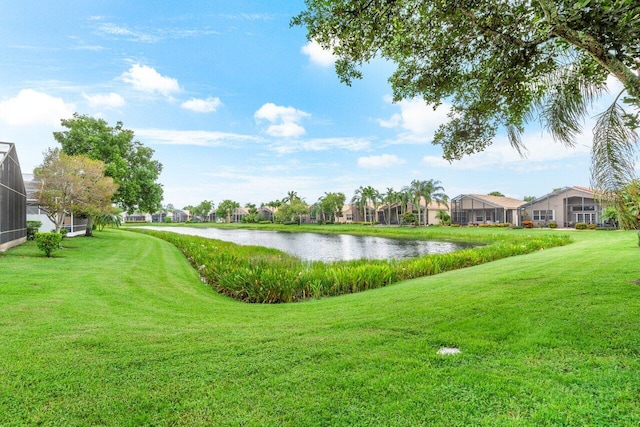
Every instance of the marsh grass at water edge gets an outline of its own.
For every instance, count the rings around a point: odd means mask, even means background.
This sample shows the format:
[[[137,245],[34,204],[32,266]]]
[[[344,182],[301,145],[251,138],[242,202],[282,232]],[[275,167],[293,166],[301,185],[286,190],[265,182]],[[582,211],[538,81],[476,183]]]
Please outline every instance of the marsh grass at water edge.
[[[187,258],[203,279],[219,292],[241,301],[253,303],[289,303],[307,299],[348,294],[386,286],[403,280],[432,275],[447,271],[481,264],[506,257],[525,254],[538,250],[567,244],[570,240],[566,234],[548,234],[533,236],[504,236],[500,239],[492,235],[490,243],[484,246],[443,254],[433,254],[411,259],[397,260],[368,260],[340,261],[329,263],[304,261],[280,251],[257,246],[241,246],[228,242],[200,237],[138,228],[134,231],[163,239],[175,245]]]

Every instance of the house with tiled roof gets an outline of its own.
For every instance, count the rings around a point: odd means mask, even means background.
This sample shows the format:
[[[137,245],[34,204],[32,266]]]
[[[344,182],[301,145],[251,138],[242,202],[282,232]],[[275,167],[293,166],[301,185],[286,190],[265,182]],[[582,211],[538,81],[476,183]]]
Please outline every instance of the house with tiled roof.
[[[453,224],[472,225],[506,223],[516,226],[521,226],[520,210],[522,206],[526,204],[525,201],[508,197],[500,196],[473,194],[462,194],[451,199],[449,204],[451,211],[451,219]]]
[[[526,204],[523,208],[523,219],[533,221],[535,226],[545,226],[554,221],[560,227],[573,227],[576,223],[581,222],[589,224],[597,224],[601,222],[600,217],[602,213],[603,207],[601,203],[595,195],[593,190],[589,188],[578,186],[558,188],[557,189]]]

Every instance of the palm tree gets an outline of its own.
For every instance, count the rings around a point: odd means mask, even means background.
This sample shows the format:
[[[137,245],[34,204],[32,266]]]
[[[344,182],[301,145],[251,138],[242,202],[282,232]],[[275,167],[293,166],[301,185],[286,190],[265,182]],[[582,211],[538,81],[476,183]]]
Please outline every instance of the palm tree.
[[[296,191],[290,191],[286,194],[288,195],[281,201],[284,203],[290,203],[295,200],[300,200],[300,198],[297,193]]]
[[[373,213],[369,221],[373,224],[376,220],[375,215],[377,215],[377,209],[379,205],[380,201],[380,193],[376,189],[371,186],[368,186],[363,189],[363,194],[365,209],[365,213],[367,208],[367,201],[370,201],[374,206]],[[365,223],[366,221],[366,212],[365,214]]]
[[[405,212],[406,212],[408,203],[411,201],[411,194],[409,189],[410,188],[405,186],[398,194],[398,198],[400,203],[400,210],[399,215],[397,211],[397,214],[398,218],[400,223],[400,219]]]
[[[357,205],[359,210],[363,212],[363,218],[365,217],[364,206],[366,203],[366,197],[364,193],[364,187],[360,186],[359,188],[354,191],[354,195],[351,200],[351,203]],[[366,217],[365,220],[366,222]]]
[[[426,181],[412,180],[408,189],[412,201],[417,208],[418,226],[422,225],[420,222],[421,216],[421,207],[420,203],[422,198],[422,193],[423,189],[426,185]]]
[[[386,222],[388,226],[390,225],[391,209],[391,205],[397,201],[397,194],[393,188],[391,187],[387,187],[387,192],[385,193],[383,201],[388,204],[387,205],[387,210],[388,214],[386,216]]]
[[[444,188],[440,185],[440,181],[431,179],[426,181],[423,181],[424,185],[422,188],[422,196],[425,200],[425,225],[429,224],[428,223],[428,205],[435,201],[438,205],[443,204],[448,208],[448,196],[444,192]]]
[[[409,188],[414,202],[418,207],[418,225],[421,225],[421,202],[424,198],[425,203],[424,216],[424,225],[428,225],[428,207],[430,203],[435,202],[439,205],[443,203],[447,207],[448,196],[443,193],[444,189],[440,184],[440,181],[431,179],[429,180],[413,180]]]

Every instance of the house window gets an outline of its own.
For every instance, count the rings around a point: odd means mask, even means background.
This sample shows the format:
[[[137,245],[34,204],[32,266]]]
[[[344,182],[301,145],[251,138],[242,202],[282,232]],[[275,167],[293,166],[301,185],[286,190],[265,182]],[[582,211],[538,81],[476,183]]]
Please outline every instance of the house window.
[[[594,213],[577,213],[579,214],[575,214],[576,222],[592,223],[596,223],[596,214]]]
[[[351,214],[347,214],[346,216],[346,220],[349,221],[353,221],[353,215]]]
[[[583,206],[572,206],[572,210],[573,212],[590,211],[595,211],[595,205],[585,205]]]
[[[533,220],[536,221],[550,221],[554,220],[554,211],[552,210],[534,210],[533,213]]]

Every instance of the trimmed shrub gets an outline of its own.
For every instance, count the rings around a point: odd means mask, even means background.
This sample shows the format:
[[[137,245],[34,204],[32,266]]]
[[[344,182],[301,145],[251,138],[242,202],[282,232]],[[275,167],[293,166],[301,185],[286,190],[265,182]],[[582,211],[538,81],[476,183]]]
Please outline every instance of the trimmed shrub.
[[[595,230],[597,228],[597,224],[593,223],[589,223],[588,225],[587,223],[587,229],[591,230]]]
[[[35,239],[37,243],[37,247],[44,252],[47,257],[51,257],[52,252],[60,248],[60,244],[62,240],[62,234],[53,232],[43,233],[39,232],[35,234]]]
[[[553,221],[549,223],[549,228],[554,229],[558,227],[558,224],[554,221]]]
[[[27,240],[34,240],[35,238],[36,233],[38,233],[39,229],[42,225],[41,221],[28,220],[27,223]]]
[[[533,228],[534,226],[534,225],[533,221],[529,220],[527,220],[522,222],[522,226],[525,228]]]
[[[587,228],[587,224],[583,222],[579,222],[575,224],[575,229],[580,230],[586,230]]]

